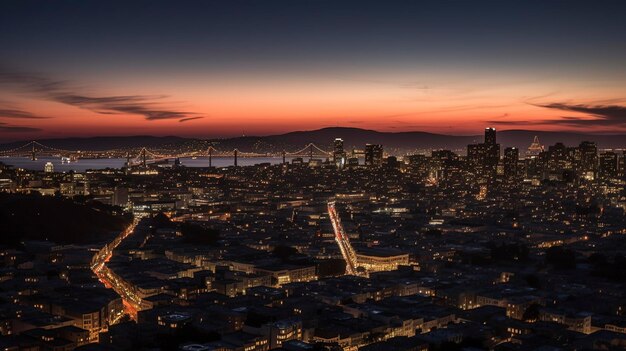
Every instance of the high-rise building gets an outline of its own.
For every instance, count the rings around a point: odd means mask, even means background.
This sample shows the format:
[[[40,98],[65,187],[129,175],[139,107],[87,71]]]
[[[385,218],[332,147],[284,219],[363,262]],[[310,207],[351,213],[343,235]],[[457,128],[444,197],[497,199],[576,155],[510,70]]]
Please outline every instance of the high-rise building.
[[[496,143],[496,128],[485,128],[485,139],[484,143],[485,153],[485,165],[488,171],[495,173],[500,157],[500,145]]]
[[[477,174],[490,178],[496,175],[498,165],[500,157],[500,146],[496,141],[496,132],[495,128],[485,128],[485,139],[483,143],[477,144],[469,144],[467,150],[467,163],[469,168]]]
[[[482,159],[483,149],[482,144],[469,144],[467,147],[467,163],[469,168],[473,170],[479,168]]]
[[[524,160],[524,168],[525,172],[524,174],[526,178],[531,179],[542,179],[543,175],[543,163],[541,158],[537,156],[527,157]]]
[[[446,178],[452,173],[454,173],[456,169],[458,159],[458,155],[450,150],[433,150],[429,161],[428,168],[428,175],[431,180],[438,180]]]
[[[548,147],[547,150],[539,154],[539,165],[541,169],[541,179],[562,180],[573,180],[572,175],[578,162],[579,152],[578,148],[568,147],[562,143],[557,143]]]
[[[496,129],[490,127],[485,129],[485,134],[484,143],[490,145],[495,145],[496,143]]]
[[[584,141],[578,146],[579,156],[579,162],[578,166],[579,176],[586,179],[591,180],[595,179],[597,170],[598,160],[598,153],[596,144],[594,142]]]
[[[344,166],[346,161],[346,155],[344,149],[344,144],[343,139],[339,138],[334,139],[333,156],[333,161],[337,167],[341,167],[340,168]]]
[[[503,161],[504,169],[504,174],[505,178],[510,179],[515,179],[518,175],[519,150],[514,147],[509,147],[504,150],[504,157]]]
[[[54,164],[51,162],[47,162],[44,166],[44,172],[47,173],[53,173],[54,171]]]
[[[378,144],[366,144],[365,149],[365,166],[378,166],[382,165],[383,161],[383,149],[382,145]]]
[[[614,152],[605,152],[600,154],[599,161],[599,167],[598,171],[600,179],[610,179],[618,177],[618,154]]]
[[[406,157],[408,160],[409,166],[413,173],[419,176],[424,178],[429,176],[431,170],[430,163],[430,158],[425,155],[418,154],[416,155],[411,155]]]

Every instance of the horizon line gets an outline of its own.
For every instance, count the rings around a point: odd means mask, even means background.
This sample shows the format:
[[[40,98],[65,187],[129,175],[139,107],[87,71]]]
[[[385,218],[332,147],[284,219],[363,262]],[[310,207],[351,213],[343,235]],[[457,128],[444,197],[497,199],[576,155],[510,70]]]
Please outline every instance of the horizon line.
[[[41,140],[81,139],[100,138],[121,138],[142,137],[165,138],[198,139],[196,140],[216,140],[246,138],[258,138],[280,136],[295,133],[317,132],[325,130],[336,129],[356,130],[384,134],[402,134],[417,133],[453,137],[473,137],[482,136],[483,129],[474,134],[454,134],[438,133],[421,130],[395,131],[382,131],[373,129],[348,126],[330,126],[315,129],[301,130],[294,130],[285,132],[269,134],[240,135],[209,136],[196,136],[168,134],[118,134],[96,135],[82,135],[52,136],[41,138],[36,138],[8,140],[0,143],[1,144],[8,144],[20,142],[27,142]],[[610,136],[621,136],[626,135],[626,132],[618,133],[609,131],[603,132],[591,131],[587,132],[566,130],[560,131],[545,131],[530,129],[506,129],[502,130],[492,127],[484,127],[486,128],[494,128],[498,133],[509,132],[531,132],[545,134],[562,134],[585,135]]]

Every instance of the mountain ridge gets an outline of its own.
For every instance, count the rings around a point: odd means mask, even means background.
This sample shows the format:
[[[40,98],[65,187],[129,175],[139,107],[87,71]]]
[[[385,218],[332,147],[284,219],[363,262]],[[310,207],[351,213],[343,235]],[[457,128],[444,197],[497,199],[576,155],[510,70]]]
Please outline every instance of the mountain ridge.
[[[335,138],[343,138],[346,150],[357,148],[362,149],[366,143],[381,144],[388,150],[403,152],[422,149],[450,149],[454,150],[465,149],[467,144],[482,142],[483,135],[450,135],[419,131],[387,132],[351,127],[329,127],[314,130],[296,131],[276,135],[260,136],[248,136],[204,139],[174,136],[152,136],[148,135],[124,136],[76,137],[43,139],[38,141],[45,145],[57,148],[72,150],[101,150],[125,148],[174,146],[202,142],[206,143],[211,142],[218,149],[229,150],[237,148],[243,151],[274,152],[284,150],[292,151],[303,148],[309,143],[313,143],[323,148],[330,149]],[[535,136],[539,137],[540,142],[547,147],[561,141],[568,146],[578,145],[581,141],[595,141],[599,148],[626,148],[626,134],[599,134],[521,130],[506,130],[498,132],[498,141],[502,147],[514,146],[523,149],[527,148]],[[0,143],[0,151],[18,147],[27,143],[28,141]]]

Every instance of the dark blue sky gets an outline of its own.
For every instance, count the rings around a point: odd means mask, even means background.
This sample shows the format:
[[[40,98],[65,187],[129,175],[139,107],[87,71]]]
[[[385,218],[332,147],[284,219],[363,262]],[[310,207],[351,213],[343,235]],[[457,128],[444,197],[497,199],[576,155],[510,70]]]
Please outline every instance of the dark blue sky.
[[[168,67],[183,63],[207,69],[224,65],[246,65],[264,60],[272,63],[327,60],[333,64],[409,65],[417,63],[476,64],[495,65],[505,67],[513,65],[531,66],[535,65],[618,64],[626,56],[626,3],[622,1],[303,1],[27,1],[3,1],[0,17],[1,45],[5,64],[41,65],[64,68],[94,65],[130,67],[145,64]]]

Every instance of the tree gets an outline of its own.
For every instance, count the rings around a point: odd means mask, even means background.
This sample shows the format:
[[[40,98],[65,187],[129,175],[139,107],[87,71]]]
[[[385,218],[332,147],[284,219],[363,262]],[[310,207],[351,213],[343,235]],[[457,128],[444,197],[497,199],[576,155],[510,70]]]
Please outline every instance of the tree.
[[[325,259],[317,261],[317,275],[321,278],[325,277],[340,276],[344,274],[346,268],[346,264],[345,260],[337,258],[333,258],[329,259]]]
[[[211,228],[207,228],[201,225],[186,222],[181,225],[181,230],[183,241],[190,244],[207,245],[216,245],[219,238],[219,231],[215,229]]]
[[[168,216],[163,213],[164,212],[160,212],[152,218],[152,223],[155,227],[159,228],[170,227],[172,226],[172,223]]]
[[[428,229],[424,234],[426,235],[424,236],[435,237],[441,237],[442,235],[442,231],[438,229]]]
[[[574,251],[564,248],[560,246],[555,246],[557,247],[552,247],[546,250],[546,262],[553,265],[556,269],[574,269],[576,266],[576,256]]]
[[[3,235],[0,235],[0,245],[9,245],[16,248],[22,240],[48,240],[61,244],[80,244],[95,243],[110,239],[130,224],[132,217],[115,215],[112,207],[102,204],[93,203],[81,204],[69,199],[50,196],[42,196],[38,194],[12,194],[0,193],[0,227]]]
[[[538,276],[534,274],[529,274],[525,276],[526,283],[527,283],[529,287],[536,289],[540,289],[541,287],[541,282]]]
[[[503,243],[499,245],[492,242],[489,245],[491,253],[491,256],[494,261],[520,261],[524,262],[528,260],[529,254],[529,250],[527,246],[523,244],[519,243],[513,243],[509,244]]]
[[[275,257],[279,258],[283,261],[285,261],[289,259],[289,257],[298,253],[297,249],[294,248],[289,246],[283,245],[278,245],[273,249],[272,253]]]

